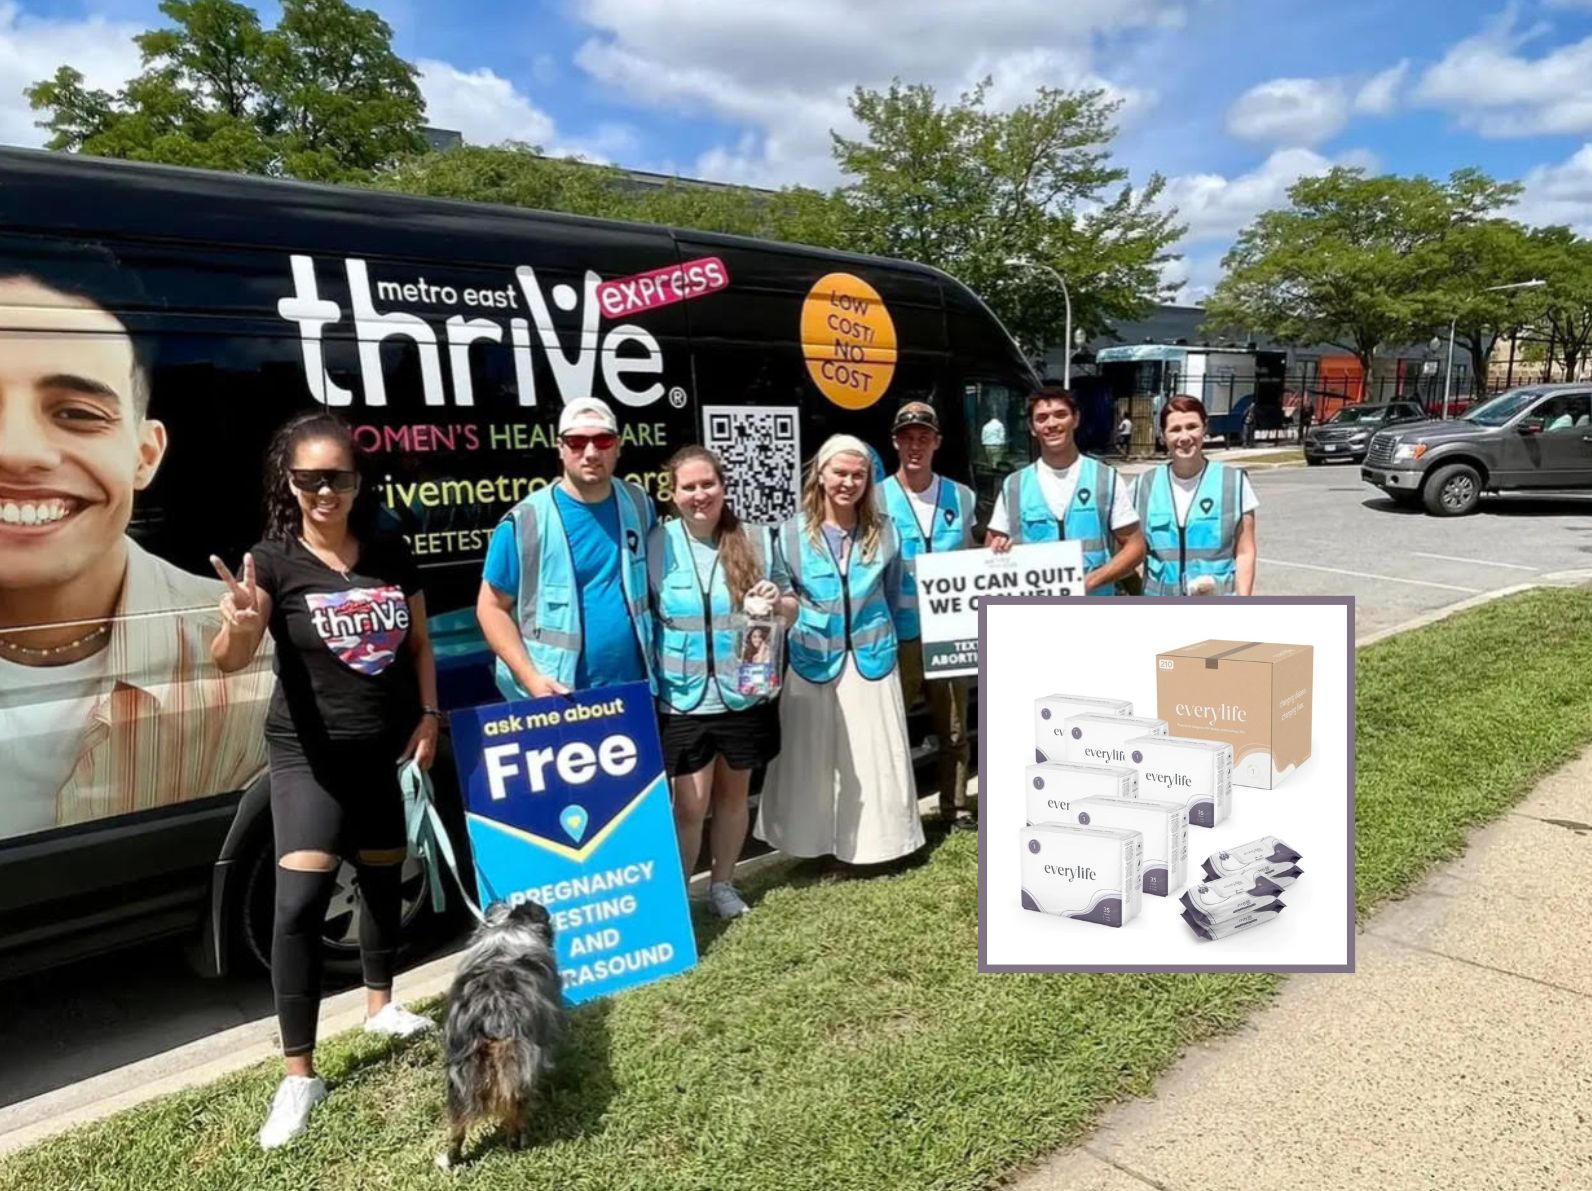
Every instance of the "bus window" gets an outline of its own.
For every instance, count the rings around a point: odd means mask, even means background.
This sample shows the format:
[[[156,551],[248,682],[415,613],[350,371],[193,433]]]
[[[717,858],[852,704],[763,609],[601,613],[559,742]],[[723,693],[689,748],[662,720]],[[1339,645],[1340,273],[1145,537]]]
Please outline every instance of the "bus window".
[[[973,482],[979,524],[986,522],[1002,480],[1007,474],[1026,465],[1032,458],[1030,434],[1027,419],[1027,390],[1005,382],[985,379],[968,379],[963,384],[964,414],[967,426],[976,429],[976,436],[970,444]]]

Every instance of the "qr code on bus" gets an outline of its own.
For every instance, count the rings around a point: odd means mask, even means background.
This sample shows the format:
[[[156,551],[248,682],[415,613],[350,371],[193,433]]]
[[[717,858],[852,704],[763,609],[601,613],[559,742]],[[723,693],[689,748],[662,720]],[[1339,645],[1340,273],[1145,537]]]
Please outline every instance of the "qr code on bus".
[[[704,445],[719,455],[725,465],[729,504],[744,522],[773,524],[794,516],[798,505],[800,478],[799,408],[795,407],[739,407],[704,406]]]

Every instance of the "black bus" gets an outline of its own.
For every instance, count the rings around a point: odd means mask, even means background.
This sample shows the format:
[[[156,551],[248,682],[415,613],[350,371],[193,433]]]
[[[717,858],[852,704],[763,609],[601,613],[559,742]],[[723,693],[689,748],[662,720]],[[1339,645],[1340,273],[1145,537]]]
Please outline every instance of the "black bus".
[[[222,971],[232,954],[268,955],[273,871],[261,724],[272,681],[268,659],[226,678],[209,665],[207,640],[219,623],[209,553],[236,562],[261,532],[261,454],[275,426],[320,402],[351,419],[383,512],[423,564],[445,706],[497,698],[472,610],[489,531],[517,500],[557,475],[553,424],[564,400],[591,392],[613,403],[625,428],[619,470],[665,502],[663,462],[682,443],[705,442],[728,460],[734,505],[748,521],[775,521],[793,512],[801,463],[834,431],[859,434],[892,466],[888,425],[903,400],[931,401],[945,426],[940,470],[975,485],[986,518],[1002,475],[1030,459],[1023,399],[1036,377],[1004,328],[977,297],[945,273],[909,263],[668,228],[22,150],[0,150],[0,978],[153,937],[191,933],[201,970]],[[80,625],[106,645],[63,667],[9,636],[44,626]],[[329,962],[355,957],[355,901],[345,886],[328,921]],[[120,392],[88,394],[96,370],[125,376]],[[406,879],[406,923],[424,917],[414,872]]]

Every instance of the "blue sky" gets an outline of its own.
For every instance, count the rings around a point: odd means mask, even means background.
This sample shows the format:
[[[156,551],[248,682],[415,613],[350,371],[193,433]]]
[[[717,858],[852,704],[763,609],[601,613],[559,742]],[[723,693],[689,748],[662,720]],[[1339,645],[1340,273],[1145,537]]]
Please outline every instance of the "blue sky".
[[[420,66],[432,121],[484,144],[511,137],[632,167],[767,185],[836,183],[827,132],[847,125],[846,97],[853,86],[924,80],[951,95],[989,74],[996,104],[1018,103],[1040,85],[1103,87],[1124,101],[1115,153],[1137,183],[1158,171],[1168,179],[1166,198],[1190,225],[1182,262],[1168,273],[1196,298],[1220,276],[1219,259],[1237,231],[1260,211],[1279,204],[1296,178],[1344,162],[1392,172],[1442,175],[1468,164],[1527,184],[1517,215],[1531,223],[1566,222],[1592,233],[1592,0],[1334,0],[850,0],[810,0],[796,5],[737,0],[467,0],[375,0],[395,30],[397,50]],[[129,34],[160,22],[151,0],[0,0],[0,141],[39,143],[20,89],[61,62],[76,64],[95,85],[113,87],[137,67]]]

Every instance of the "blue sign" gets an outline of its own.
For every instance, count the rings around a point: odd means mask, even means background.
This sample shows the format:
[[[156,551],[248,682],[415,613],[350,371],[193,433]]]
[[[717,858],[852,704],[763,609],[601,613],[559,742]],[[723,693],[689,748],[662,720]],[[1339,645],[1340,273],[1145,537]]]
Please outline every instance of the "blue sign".
[[[651,693],[644,682],[551,697],[482,706],[453,712],[450,721],[481,901],[538,901],[551,913],[566,1002],[575,1004],[692,968],[697,958]]]

